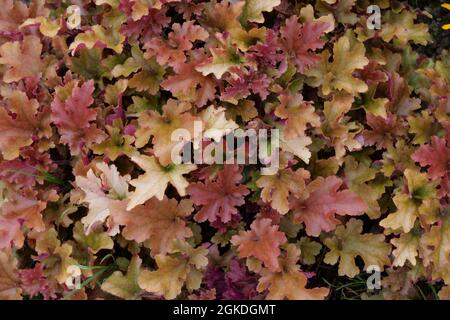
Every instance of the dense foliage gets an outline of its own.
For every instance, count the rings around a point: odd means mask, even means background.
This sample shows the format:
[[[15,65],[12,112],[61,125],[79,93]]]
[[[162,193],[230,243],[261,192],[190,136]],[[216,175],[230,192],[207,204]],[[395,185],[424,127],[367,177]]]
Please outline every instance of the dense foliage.
[[[235,1],[155,0],[0,0],[0,299],[378,299],[450,299],[450,57],[427,27],[432,15],[403,1],[329,0],[305,1],[255,0]],[[232,129],[280,129],[280,166],[275,175],[261,175],[262,164],[174,164],[170,155],[175,145],[170,134],[181,127],[195,136],[194,121],[202,122],[202,144],[221,142]],[[371,3],[381,7],[381,30],[369,30],[367,8]],[[381,271],[381,287],[373,290],[365,285],[375,265]],[[81,285],[73,288],[76,278]]]

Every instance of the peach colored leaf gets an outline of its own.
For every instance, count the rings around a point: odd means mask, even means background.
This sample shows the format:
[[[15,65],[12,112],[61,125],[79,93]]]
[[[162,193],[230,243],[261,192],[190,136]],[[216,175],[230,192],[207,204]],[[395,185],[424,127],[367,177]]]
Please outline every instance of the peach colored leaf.
[[[0,149],[5,160],[11,160],[18,157],[20,149],[33,144],[33,138],[47,138],[51,136],[50,120],[48,114],[39,111],[39,103],[34,99],[29,99],[25,93],[21,91],[13,91],[10,95],[4,97],[8,98],[6,106],[0,106]]]
[[[293,244],[288,244],[285,252],[279,257],[279,265],[282,266],[279,270],[275,271],[263,268],[257,288],[258,292],[269,291],[265,299],[272,300],[280,300],[284,299],[295,300],[323,300],[329,293],[329,289],[325,288],[316,288],[306,289],[307,277],[299,268],[297,264],[300,254],[300,250]]]
[[[51,105],[52,109],[52,119],[58,128],[61,135],[61,140],[64,144],[68,144],[72,154],[79,155],[86,145],[88,147],[95,143],[101,142],[106,136],[104,132],[98,129],[92,121],[96,120],[97,112],[92,108],[88,107],[93,104],[94,80],[89,80],[78,87],[77,82],[68,84],[67,87],[61,88],[60,90],[72,88],[71,94],[63,99],[57,94]]]
[[[290,206],[294,213],[294,221],[298,223],[305,223],[306,233],[311,236],[319,236],[321,231],[333,231],[340,222],[336,219],[335,214],[344,215],[361,215],[368,208],[363,199],[348,189],[340,190],[343,182],[341,179],[335,176],[330,176],[326,178],[320,177],[311,182],[306,188],[307,192],[303,194],[300,198],[291,197]]]
[[[114,214],[114,220],[118,223],[125,226],[122,232],[123,236],[129,240],[133,240],[139,243],[149,240],[152,256],[159,254],[166,254],[170,242],[174,239],[183,240],[193,235],[192,231],[186,224],[186,218],[193,212],[193,206],[191,200],[183,199],[179,203],[174,199],[169,199],[165,196],[162,201],[152,198],[143,205],[135,207],[133,210],[118,215]]]
[[[6,65],[7,69],[3,76],[3,81],[7,83],[18,81],[24,78],[39,75],[43,68],[43,64],[40,57],[43,46],[38,36],[28,35],[24,37],[22,44],[18,41],[4,43],[0,48],[0,64]]]
[[[117,215],[125,211],[127,203],[125,199],[128,195],[128,183],[130,176],[120,176],[114,164],[108,167],[105,163],[100,163],[96,165],[102,174],[102,178],[98,178],[91,169],[87,173],[87,177],[76,176],[75,181],[75,185],[83,191],[84,195],[79,202],[88,204],[89,211],[87,215],[80,220],[84,225],[84,230],[87,235],[96,227],[101,224],[113,213]]]
[[[173,141],[172,134],[178,130],[186,130],[186,135],[182,137],[185,143],[194,139],[194,121],[199,120],[197,117],[191,115],[189,111],[192,106],[188,103],[170,99],[163,107],[163,113],[162,115],[157,112],[152,110],[141,114],[138,119],[139,127],[136,133],[137,138],[135,144],[138,148],[142,147],[152,138],[154,153],[162,165],[166,166],[173,163],[172,155],[173,151],[179,145],[180,141]]]
[[[22,295],[21,297],[22,290],[20,287],[20,281],[18,276],[17,263],[16,259],[12,256],[13,255],[3,251],[0,251],[0,300],[22,300]]]
[[[309,172],[301,168],[295,171],[289,168],[288,168],[277,171],[279,172],[274,175],[262,176],[256,181],[256,185],[260,188],[262,188],[261,197],[263,201],[270,202],[272,207],[282,214],[286,214],[289,210],[289,205],[288,198],[290,193],[298,197],[305,191],[305,180],[310,178]]]
[[[310,102],[304,101],[302,95],[292,96],[288,94],[283,94],[279,96],[280,103],[275,110],[275,115],[280,118],[287,120],[284,129],[284,138],[291,139],[300,136],[304,136],[308,123],[313,127],[320,127],[320,117],[315,113],[315,109]]]
[[[173,31],[168,34],[168,39],[164,40],[160,38],[153,38],[146,42],[144,46],[146,50],[145,57],[156,57],[157,62],[161,65],[168,65],[177,71],[181,68],[186,61],[185,51],[190,51],[193,47],[193,43],[198,40],[203,41],[208,40],[208,32],[199,25],[194,25],[194,21],[186,21],[181,25],[175,22],[172,26]]]
[[[238,247],[238,251],[239,257],[254,257],[262,261],[267,268],[272,272],[280,270],[280,265],[277,257],[280,255],[280,245],[284,244],[287,240],[285,234],[279,231],[278,230],[278,226],[272,224],[271,219],[265,219],[257,219],[250,225],[251,231],[241,231],[238,235],[234,235],[230,241],[233,245]]]
[[[243,12],[241,18],[251,22],[264,23],[264,19],[263,12],[270,12],[281,3],[281,0],[246,0],[243,8]]]
[[[249,190],[245,186],[239,184],[242,178],[241,172],[238,165],[224,165],[224,169],[219,172],[215,181],[208,180],[204,183],[200,182],[190,185],[187,190],[194,204],[203,206],[195,216],[195,220],[199,222],[203,222],[207,220],[211,222],[219,221],[225,223],[231,221],[233,216],[238,214],[236,207],[244,204],[244,196],[248,194]]]

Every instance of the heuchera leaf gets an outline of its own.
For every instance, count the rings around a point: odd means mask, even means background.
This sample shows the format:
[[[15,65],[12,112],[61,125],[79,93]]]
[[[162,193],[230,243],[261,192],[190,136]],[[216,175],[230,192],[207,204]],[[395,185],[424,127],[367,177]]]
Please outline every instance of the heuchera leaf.
[[[433,208],[431,201],[436,194],[436,183],[429,182],[425,173],[421,173],[416,170],[410,169],[406,169],[404,173],[407,183],[408,193],[398,193],[394,196],[393,200],[397,208],[396,212],[390,214],[384,219],[379,224],[385,228],[389,228],[393,230],[401,229],[406,233],[412,229],[417,219],[422,215],[426,216],[429,209]]]
[[[275,6],[279,6],[282,0],[246,0],[245,5],[243,9],[242,18],[251,22],[263,23],[264,21],[263,12],[271,12]]]
[[[335,264],[339,261],[339,275],[353,277],[360,272],[355,262],[355,258],[359,256],[363,259],[365,268],[371,265],[376,265],[381,269],[390,264],[389,256],[391,249],[390,245],[384,242],[384,236],[379,234],[362,234],[362,221],[352,218],[347,222],[346,226],[338,226],[333,237],[325,239],[324,243],[330,250],[326,255],[324,261],[329,264]]]
[[[286,168],[278,171],[275,175],[266,176],[262,176],[256,181],[256,185],[260,188],[263,188],[261,195],[262,200],[266,202],[270,202],[272,207],[282,214],[286,214],[289,210],[289,203],[288,198],[290,194],[292,194],[299,198],[305,190],[305,180],[309,179],[310,175],[308,171],[301,169],[294,171],[290,168]]]
[[[312,1],[252,0],[63,0],[0,0],[0,299],[57,300],[133,299],[137,300],[184,299],[252,299],[386,299],[450,299],[449,199],[450,195],[450,56],[445,49],[445,30],[438,25],[445,16],[436,1],[413,1],[320,0]],[[374,266],[380,267],[381,287],[377,292],[360,285]],[[371,27],[378,17],[367,6],[376,4],[381,10],[381,29]],[[78,282],[75,266],[80,269],[80,288],[73,289],[68,282]]]
[[[381,29],[380,35],[384,41],[388,42],[395,38],[398,40],[401,45],[405,45],[408,41],[412,40],[414,43],[419,44],[426,45],[430,38],[427,25],[422,23],[418,24],[415,24],[414,21],[416,18],[416,14],[409,11],[403,10],[397,13],[391,11],[387,11],[383,18],[385,22],[385,27]]]
[[[320,124],[320,117],[316,114],[313,106],[308,101],[304,101],[302,95],[292,96],[286,93],[279,96],[280,103],[275,110],[275,115],[282,119],[286,119],[286,123],[283,132],[285,138],[290,139],[300,136],[304,136],[307,128],[307,123],[314,127],[318,127]]]
[[[125,276],[121,271],[116,271],[103,282],[101,286],[101,289],[107,292],[123,299],[133,299],[137,298],[137,295],[142,291],[137,282],[141,270],[141,266],[142,260],[137,256],[133,256],[129,264],[128,269]]]
[[[295,63],[300,73],[304,73],[311,66],[320,61],[320,56],[314,53],[315,50],[323,48],[325,42],[320,39],[329,27],[328,23],[318,22],[310,22],[308,21],[303,24],[298,23],[298,17],[294,15],[287,19],[285,26],[281,27],[280,31],[282,39],[281,43],[287,55],[291,58],[293,63]]]
[[[428,170],[428,174],[431,179],[437,179],[449,174],[450,154],[450,147],[445,139],[446,138],[440,138],[433,136],[430,144],[421,146],[412,156],[413,160],[420,163],[422,167],[430,166]]]
[[[150,198],[155,197],[161,201],[164,197],[164,193],[169,183],[174,186],[180,195],[183,196],[186,194],[186,189],[189,184],[183,176],[184,175],[196,169],[196,165],[188,164],[172,165],[168,167],[164,167],[160,164],[158,162],[155,157],[142,155],[132,157],[132,161],[139,165],[146,172],[137,178],[130,181],[130,184],[137,189],[130,195],[127,210],[131,210],[136,206],[143,203]]]
[[[321,85],[321,91],[324,95],[328,95],[334,90],[344,90],[352,95],[368,91],[368,86],[363,81],[353,77],[353,72],[358,69],[362,69],[370,62],[365,56],[365,49],[364,45],[356,41],[351,33],[343,36],[334,44],[333,53],[333,62],[329,63],[330,54],[326,49],[322,54],[321,61],[317,65],[306,72],[306,75],[312,77],[311,84],[316,87]]]
[[[135,45],[131,50],[132,56],[125,61],[124,64],[115,66],[111,73],[114,77],[118,77],[122,76],[127,77],[131,74],[135,74],[131,78],[128,83],[130,87],[135,88],[139,91],[147,91],[151,94],[155,94],[158,92],[160,83],[163,78],[165,71],[154,59],[146,60],[142,51]]]
[[[90,233],[92,229],[103,223],[111,214],[118,215],[125,210],[127,203],[125,199],[128,195],[128,186],[129,176],[121,177],[113,164],[110,168],[105,163],[97,164],[97,168],[103,173],[103,179],[98,178],[90,168],[86,177],[76,176],[75,185],[83,191],[84,195],[80,200],[81,203],[87,203],[89,208],[88,214],[80,220],[84,225],[84,229],[86,234]]]
[[[391,252],[395,256],[395,260],[393,262],[393,266],[404,266],[407,260],[413,265],[416,265],[416,257],[418,254],[419,241],[419,237],[411,231],[411,233],[403,234],[398,238],[392,239],[391,242],[395,247],[396,249]]]
[[[34,139],[40,138],[43,139],[51,137],[50,120],[48,114],[39,111],[39,104],[37,100],[33,99],[29,99],[25,93],[21,91],[13,91],[9,96],[6,104],[0,105],[0,149],[5,160],[11,160],[17,158],[21,148],[31,145]]]
[[[225,223],[231,221],[233,215],[238,215],[237,206],[244,204],[244,198],[249,192],[245,185],[239,185],[242,178],[241,171],[238,165],[225,165],[223,169],[219,172],[215,181],[209,181],[192,184],[188,187],[187,191],[195,205],[202,205],[202,207],[194,217],[196,221],[203,222],[207,220],[210,222],[220,221]]]
[[[43,46],[39,38],[35,36],[25,36],[22,43],[18,41],[4,43],[0,48],[0,64],[6,65],[8,68],[3,75],[3,82],[9,83],[17,81],[27,77],[37,75],[43,70],[43,64],[40,57]]]
[[[156,255],[155,259],[158,266],[156,271],[143,270],[138,279],[138,283],[140,287],[149,292],[161,294],[167,299],[174,299],[180,293],[185,282],[187,287],[190,291],[199,288],[203,271],[208,263],[206,256],[208,251],[203,247],[193,248],[185,242],[176,242],[175,240],[170,251],[174,255]]]
[[[278,260],[278,256],[280,255],[280,245],[284,244],[287,240],[283,232],[278,231],[278,226],[272,224],[270,219],[257,219],[251,225],[251,231],[242,231],[237,235],[233,236],[231,240],[232,244],[238,247],[238,252],[240,257],[254,257],[262,261],[269,271],[278,271],[281,267]]]
[[[163,107],[163,113],[162,115],[157,112],[152,110],[141,114],[138,121],[139,127],[136,133],[137,139],[135,145],[138,147],[143,147],[148,141],[151,136],[154,147],[154,152],[160,163],[164,166],[166,166],[172,163],[172,151],[179,143],[179,141],[172,141],[172,135],[175,130],[185,129],[190,133],[190,137],[186,137],[186,142],[195,138],[194,133],[194,121],[199,120],[197,117],[191,115],[188,111],[191,107],[190,103],[181,102],[171,99]]]
[[[190,55],[191,61],[183,64],[178,67],[175,74],[168,77],[161,83],[161,87],[171,92],[173,95],[181,100],[191,102],[195,102],[198,107],[201,107],[205,105],[207,101],[212,100],[215,96],[216,88],[216,83],[211,77],[207,77],[195,69],[204,59],[204,52],[198,49],[196,50],[191,50]]]
[[[279,259],[280,269],[273,271],[269,269],[263,269],[257,289],[260,292],[268,289],[268,294],[265,299],[281,300],[281,299],[304,300],[322,300],[329,294],[329,289],[325,288],[316,288],[308,289],[305,287],[307,283],[307,277],[299,268],[297,264],[300,254],[300,250],[290,243],[283,254]]]
[[[161,202],[154,197],[141,206],[138,206],[129,212],[122,212],[118,214],[114,214],[114,221],[125,226],[122,233],[125,238],[129,240],[133,240],[140,243],[149,240],[152,255],[161,254],[166,254],[171,240],[176,239],[183,240],[193,235],[192,231],[187,225],[185,219],[192,213],[193,209],[192,202],[186,199],[181,200],[178,204],[175,199],[169,199],[165,196]]]
[[[292,197],[290,202],[290,206],[294,213],[294,220],[298,223],[304,223],[306,228],[306,233],[311,236],[319,236],[321,231],[333,231],[340,222],[335,216],[336,214],[343,215],[361,215],[367,210],[367,206],[363,199],[348,189],[344,190],[338,190],[341,188],[343,181],[334,175],[326,178],[318,178],[308,184],[306,188],[307,192],[302,195],[299,199]]]
[[[14,258],[11,253],[0,251],[0,298],[3,300],[21,300],[21,295],[22,291],[20,287],[20,282],[19,278],[17,274],[17,262]]]
[[[447,286],[450,282],[450,271],[448,267],[450,262],[450,220],[448,212],[447,212],[439,225],[432,226],[430,230],[421,238],[420,245],[423,249],[424,253],[424,266],[432,266],[432,275],[433,279],[443,279]]]
[[[123,49],[123,43],[125,38],[117,29],[113,28],[106,28],[100,25],[94,25],[88,30],[83,33],[79,33],[69,47],[69,51],[73,53],[80,47],[84,46],[89,49],[96,47],[106,47],[111,49],[118,53],[121,53]]]
[[[195,25],[193,21],[187,21],[182,24],[174,23],[172,26],[173,31],[169,33],[167,42],[159,38],[153,38],[146,42],[144,47],[146,50],[146,57],[156,57],[157,62],[161,65],[169,65],[175,70],[179,70],[185,62],[186,60],[185,52],[191,50],[195,41],[205,41],[208,37],[208,33],[201,26]]]
[[[91,80],[84,83],[79,87],[77,82],[68,84],[63,90],[68,90],[72,89],[71,93],[65,97],[61,97],[57,95],[51,105],[52,111],[52,119],[57,126],[61,136],[61,140],[64,144],[68,144],[73,155],[79,155],[85,147],[89,147],[94,143],[100,143],[105,137],[104,132],[98,129],[92,121],[96,120],[97,113],[93,108],[89,108],[93,103],[94,82]]]

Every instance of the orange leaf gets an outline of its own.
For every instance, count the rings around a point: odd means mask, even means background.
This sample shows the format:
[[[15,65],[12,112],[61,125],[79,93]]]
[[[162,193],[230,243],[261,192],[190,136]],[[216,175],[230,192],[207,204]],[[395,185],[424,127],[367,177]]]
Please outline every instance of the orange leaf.
[[[251,225],[251,231],[241,231],[239,234],[232,237],[231,242],[233,245],[238,246],[239,257],[255,257],[263,262],[266,267],[271,271],[277,271],[280,267],[278,259],[277,259],[280,254],[280,250],[279,246],[287,241],[285,234],[282,232],[278,231],[278,226],[271,225],[272,221],[268,218],[255,220]]]

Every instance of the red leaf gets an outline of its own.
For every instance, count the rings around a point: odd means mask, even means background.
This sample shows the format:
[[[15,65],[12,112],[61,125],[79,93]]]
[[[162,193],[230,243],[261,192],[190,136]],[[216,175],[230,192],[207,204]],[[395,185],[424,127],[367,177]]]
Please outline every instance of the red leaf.
[[[304,73],[307,69],[319,61],[320,61],[320,57],[314,53],[315,50],[323,48],[324,42],[320,39],[329,26],[328,23],[318,22],[305,22],[303,25],[298,22],[298,17],[295,15],[286,20],[286,25],[280,28],[280,30],[282,37],[282,44],[285,51],[292,58],[296,64],[300,73]]]
[[[245,98],[250,95],[250,91],[255,94],[259,94],[261,99],[265,100],[269,94],[268,90],[270,83],[269,78],[265,74],[257,72],[252,70],[247,72],[241,69],[237,69],[235,73],[238,77],[233,78],[228,81],[229,85],[221,96],[222,99],[236,98],[237,100]]]
[[[335,214],[344,215],[360,215],[368,208],[364,200],[350,190],[346,190],[338,191],[343,183],[341,179],[335,176],[324,178],[320,177],[310,183],[307,187],[309,194],[308,198],[299,199],[291,197],[290,205],[294,213],[294,219],[296,223],[305,223],[306,229],[306,233],[311,236],[319,236],[321,231],[331,231],[335,229],[336,225],[340,224],[340,221],[336,219]]]
[[[266,34],[266,38],[264,43],[259,43],[250,47],[246,56],[250,60],[256,62],[258,66],[258,70],[266,68],[276,68],[279,63],[278,69],[280,73],[285,72],[287,67],[286,59],[284,54],[280,53],[280,47],[277,35],[274,31],[269,29]]]
[[[225,165],[222,171],[218,174],[217,178],[214,182],[208,181],[204,183],[196,183],[189,186],[187,192],[190,194],[194,204],[203,206],[199,212],[195,215],[195,220],[199,222],[203,222],[207,220],[212,223],[218,220],[225,223],[231,221],[233,215],[238,215],[236,207],[245,203],[244,198],[249,192],[245,185],[239,185],[242,176],[238,165]]]
[[[400,135],[402,132],[403,128],[396,115],[391,113],[389,113],[385,119],[382,117],[367,113],[366,115],[367,123],[371,128],[373,130],[364,130],[363,133],[364,141],[365,145],[375,145],[378,149],[387,148],[392,145],[393,137]]]
[[[146,50],[146,58],[156,56],[157,62],[161,65],[167,64],[176,70],[183,66],[186,60],[185,51],[189,51],[193,48],[193,43],[197,40],[205,41],[208,37],[208,33],[200,25],[194,25],[194,21],[186,21],[181,25],[175,22],[172,26],[173,31],[169,33],[167,41],[161,39],[156,37],[150,39],[144,46]]]
[[[429,166],[428,174],[431,179],[436,179],[445,176],[449,172],[450,166],[450,146],[447,146],[446,138],[439,138],[433,135],[431,145],[423,145],[411,156],[414,161],[419,162],[422,167]]]
[[[176,74],[170,76],[161,83],[162,88],[171,92],[176,97],[178,97],[183,100],[195,102],[198,107],[204,106],[208,100],[212,100],[215,98],[216,86],[216,82],[210,77],[206,77],[195,69],[204,58],[205,55],[203,50],[191,50],[189,55],[191,59],[190,63],[185,63],[179,66],[176,71]]]
[[[56,124],[61,135],[61,141],[70,147],[72,154],[78,155],[85,144],[89,146],[94,142],[99,143],[104,139],[104,133],[100,130],[96,128],[95,124],[89,123],[95,120],[97,114],[95,110],[88,107],[94,102],[93,98],[94,84],[93,80],[89,80],[79,88],[76,83],[71,95],[65,101],[61,101],[57,94],[51,105],[52,111],[52,119]]]

